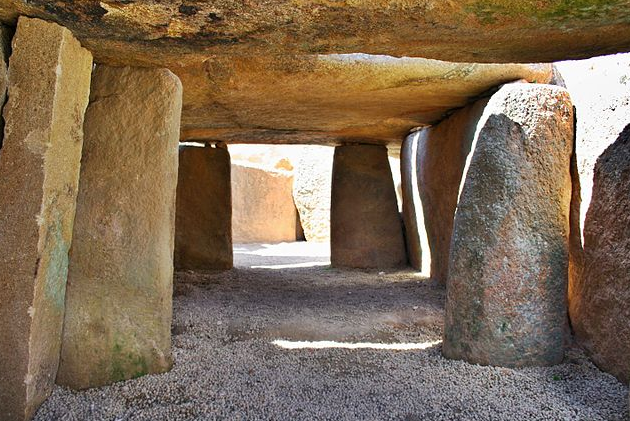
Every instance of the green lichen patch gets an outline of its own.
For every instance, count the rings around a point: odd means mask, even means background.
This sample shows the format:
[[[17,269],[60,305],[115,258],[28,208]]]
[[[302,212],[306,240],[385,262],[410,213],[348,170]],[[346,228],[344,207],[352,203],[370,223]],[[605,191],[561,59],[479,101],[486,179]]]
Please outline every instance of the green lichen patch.
[[[626,0],[557,0],[542,2],[516,2],[509,0],[478,0],[464,7],[465,12],[474,14],[482,24],[492,24],[503,18],[511,19],[520,17],[529,18],[538,23],[559,23],[572,20],[593,21],[600,22],[604,20],[611,24],[616,22],[609,21],[614,11],[626,6],[630,6],[630,2]],[[627,16],[621,18],[623,23],[628,21]]]

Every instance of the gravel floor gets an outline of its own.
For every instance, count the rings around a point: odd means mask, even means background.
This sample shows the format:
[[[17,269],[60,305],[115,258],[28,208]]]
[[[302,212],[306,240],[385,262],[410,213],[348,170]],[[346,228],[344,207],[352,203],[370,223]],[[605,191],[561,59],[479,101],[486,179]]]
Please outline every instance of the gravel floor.
[[[38,412],[37,420],[361,420],[625,420],[628,389],[610,376],[599,371],[576,349],[570,351],[564,364],[550,368],[510,369],[475,366],[442,358],[440,354],[444,291],[434,283],[410,271],[388,272],[342,271],[328,267],[327,250],[304,244],[287,244],[274,246],[254,245],[235,247],[235,269],[224,273],[176,273],[173,331],[173,371],[78,393],[58,387]],[[411,350],[372,349],[370,344],[410,344]],[[290,350],[278,345],[277,340],[285,340],[279,345],[308,348]],[[343,348],[347,344],[361,349]]]

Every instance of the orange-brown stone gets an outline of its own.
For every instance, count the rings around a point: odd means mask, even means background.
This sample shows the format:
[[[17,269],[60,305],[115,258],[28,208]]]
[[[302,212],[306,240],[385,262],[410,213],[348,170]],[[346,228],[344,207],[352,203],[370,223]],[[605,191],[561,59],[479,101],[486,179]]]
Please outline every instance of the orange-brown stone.
[[[178,79],[169,70],[97,65],[92,81],[89,106],[85,118],[85,141],[81,167],[79,192],[70,260],[61,359],[57,380],[59,384],[78,389],[100,386],[150,373],[164,372],[171,367],[170,332],[172,313],[172,291],[175,197],[177,178],[177,160],[182,88]]]
[[[230,154],[225,147],[208,147],[180,146],[179,174],[178,178],[175,244],[175,269],[180,270],[197,270],[230,269],[233,264],[232,235],[232,207]]]
[[[89,94],[92,57],[67,30],[57,25],[35,19],[21,18],[13,41],[13,52],[10,59],[8,101],[3,110],[6,122],[4,142],[0,156],[0,234],[0,272],[3,278],[0,287],[0,418],[7,421],[29,419],[52,390],[59,362],[68,266],[68,252],[71,246],[83,136],[83,121]]]
[[[392,175],[388,160],[386,147],[377,145],[343,145],[335,148],[333,168],[331,204],[331,262],[334,267],[373,268],[387,268],[404,266],[407,262],[402,223],[398,210]]]

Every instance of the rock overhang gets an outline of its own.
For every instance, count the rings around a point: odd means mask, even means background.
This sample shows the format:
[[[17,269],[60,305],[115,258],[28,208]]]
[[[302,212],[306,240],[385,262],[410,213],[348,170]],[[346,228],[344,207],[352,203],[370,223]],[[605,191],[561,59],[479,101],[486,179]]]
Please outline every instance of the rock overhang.
[[[498,85],[520,79],[546,84],[552,77],[552,66],[548,64],[486,64],[454,63],[418,58],[400,58],[362,54],[336,55],[223,57],[212,57],[199,64],[172,68],[184,85],[184,106],[182,122],[182,139],[187,141],[210,139],[232,143],[302,143],[337,144],[341,142],[386,143],[399,143],[412,128],[433,124],[442,119],[449,111],[463,106]]]
[[[97,62],[106,64],[168,67],[182,79],[185,94],[182,121],[182,140],[209,140],[233,143],[276,143],[337,144],[341,142],[399,143],[411,129],[440,121],[449,111],[464,106],[492,87],[518,79],[546,83],[551,77],[550,65],[508,64],[574,58],[630,50],[630,0],[567,0],[514,2],[502,0],[459,0],[447,2],[434,0],[352,0],[336,1],[312,0],[266,0],[254,3],[223,0],[212,1],[121,0],[87,1],[0,0],[0,20],[10,24],[21,13],[66,25],[94,54]],[[478,64],[482,62],[502,62],[507,64]]]

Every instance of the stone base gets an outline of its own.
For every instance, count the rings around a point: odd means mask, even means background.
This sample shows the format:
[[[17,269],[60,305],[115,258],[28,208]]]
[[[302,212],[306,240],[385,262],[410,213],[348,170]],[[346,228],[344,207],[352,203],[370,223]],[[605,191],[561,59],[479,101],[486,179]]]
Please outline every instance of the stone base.
[[[377,145],[346,145],[336,147],[334,156],[331,203],[331,262],[333,267],[367,268],[388,268],[404,266],[407,262],[402,223],[398,210],[397,201],[386,147]]]

